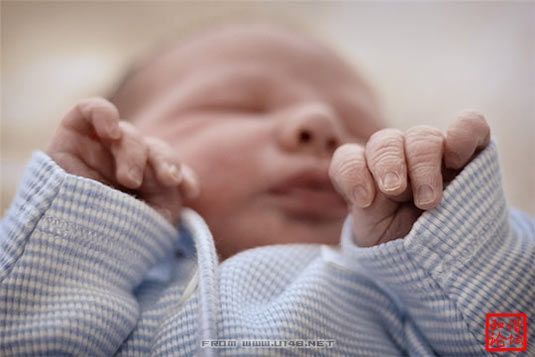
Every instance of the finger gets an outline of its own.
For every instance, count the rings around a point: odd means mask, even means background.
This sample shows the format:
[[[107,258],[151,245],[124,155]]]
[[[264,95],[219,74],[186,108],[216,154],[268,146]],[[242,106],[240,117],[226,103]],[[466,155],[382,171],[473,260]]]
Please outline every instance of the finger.
[[[408,130],[405,135],[405,149],[408,166],[409,175],[413,192],[415,205],[421,209],[429,209],[434,207],[439,203],[442,196],[443,185],[441,172],[444,136],[438,129],[426,126],[418,126]]]
[[[474,111],[467,110],[460,113],[457,118],[448,129],[446,138],[444,158],[446,168],[459,169],[465,166],[470,160],[476,151],[481,150],[489,144],[490,140],[490,129],[484,116]]]
[[[182,199],[180,193],[179,187],[162,187],[159,182],[156,176],[156,171],[152,165],[147,165],[144,174],[143,185],[139,188],[138,193],[143,200],[158,212],[171,223],[173,224],[177,223],[179,218],[182,204]]]
[[[116,169],[116,178],[119,183],[124,186],[131,189],[136,189],[140,187],[143,181],[143,177],[147,161],[148,153],[147,147],[143,139],[136,129],[130,123],[120,122],[119,125],[122,131],[122,135],[121,139],[112,143],[110,148],[114,156]]]
[[[104,180],[108,185],[112,185],[110,183],[115,181],[114,176],[114,160],[112,155],[107,148],[104,147],[101,143],[91,139],[91,138],[84,136],[77,136],[71,146],[72,146],[71,152],[77,153],[77,154],[86,164],[90,168],[100,173]]]
[[[403,133],[396,129],[384,129],[373,134],[366,145],[366,160],[369,168],[381,192],[390,197],[399,196],[407,189],[407,171],[405,158]]]
[[[119,114],[117,108],[108,101],[102,98],[90,98],[82,101],[78,103],[67,113],[62,122],[62,125],[79,133],[84,134],[95,132],[98,137],[105,139],[115,140],[119,139],[121,135],[121,131],[119,127]]]
[[[372,176],[367,167],[364,149],[361,145],[355,144],[345,144],[336,149],[330,164],[329,175],[334,186],[337,190],[345,199],[348,203],[356,205],[363,208],[371,205],[375,197],[375,186]]]
[[[89,177],[110,185],[115,181],[114,176],[114,160],[108,149],[100,142],[93,139],[89,136],[79,134],[62,127],[60,127],[56,135],[58,139],[52,140],[48,149],[48,153],[53,156],[60,155],[63,159],[75,157],[78,164],[85,164],[85,166],[98,174],[98,175],[93,174]],[[81,173],[86,170],[74,171],[70,171],[66,170],[68,172]]]
[[[379,192],[371,206],[365,209],[359,209],[354,206],[351,209],[354,237],[358,245],[362,247],[368,247],[406,236],[410,230],[413,223],[421,213],[420,209],[416,209],[411,205],[398,203]]]
[[[182,177],[182,181],[179,186],[180,191],[183,196],[187,199],[192,199],[197,197],[200,193],[200,187],[199,182],[197,176],[193,170],[189,166],[185,165],[181,165]]]
[[[148,148],[148,160],[154,169],[156,177],[160,183],[166,186],[175,186],[181,183],[182,179],[182,173],[176,159],[175,159],[171,149],[166,143],[156,138],[146,138],[145,141]]]
[[[105,178],[103,177],[101,173],[94,169],[87,166],[83,159],[69,151],[59,151],[53,153],[53,160],[64,170],[69,173],[76,174],[83,172],[85,177],[92,179],[96,181],[107,183]]]

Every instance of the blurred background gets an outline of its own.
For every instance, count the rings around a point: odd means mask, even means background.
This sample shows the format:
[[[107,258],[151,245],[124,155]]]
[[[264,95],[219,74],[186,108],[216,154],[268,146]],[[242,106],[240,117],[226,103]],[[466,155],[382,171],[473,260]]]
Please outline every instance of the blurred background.
[[[65,111],[80,98],[107,94],[132,61],[160,42],[212,23],[251,20],[281,22],[312,33],[340,51],[364,73],[380,93],[385,112],[391,126],[406,129],[412,125],[426,124],[445,129],[462,108],[477,109],[486,115],[498,144],[506,194],[511,204],[535,216],[535,3],[507,2],[438,3],[360,2],[22,2],[1,1],[1,142],[0,213],[9,205],[25,165],[33,150],[44,148]]]

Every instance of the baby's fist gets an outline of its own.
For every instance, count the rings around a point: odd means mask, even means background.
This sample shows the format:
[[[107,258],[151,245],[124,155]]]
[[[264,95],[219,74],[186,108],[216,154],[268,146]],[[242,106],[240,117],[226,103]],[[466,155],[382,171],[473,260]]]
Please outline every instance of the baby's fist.
[[[365,147],[355,144],[347,144],[338,148],[334,154],[329,171],[334,185],[350,205],[353,222],[353,231],[356,242],[359,246],[372,246],[405,236],[410,230],[422,211],[432,209],[440,203],[444,186],[472,159],[477,152],[487,146],[490,140],[490,130],[483,116],[472,111],[464,111],[458,117],[445,135],[437,129],[427,126],[414,127],[405,132],[394,129],[384,129],[373,134]]]
[[[46,151],[49,156],[66,171],[72,174],[93,179],[115,188],[132,194],[149,204],[173,224],[177,223],[184,195],[191,197],[198,194],[198,185],[191,169],[178,163],[172,151],[167,144],[158,139],[145,137],[131,124],[119,120],[119,113],[114,105],[102,98],[94,98],[81,101],[68,112],[61,122]]]

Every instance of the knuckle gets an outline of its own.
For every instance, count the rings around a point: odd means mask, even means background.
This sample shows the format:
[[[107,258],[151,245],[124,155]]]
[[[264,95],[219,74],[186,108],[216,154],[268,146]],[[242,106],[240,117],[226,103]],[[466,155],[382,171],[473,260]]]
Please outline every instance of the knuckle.
[[[138,147],[140,151],[140,161],[141,161],[148,156],[149,152],[149,147],[142,141],[138,141]]]
[[[393,162],[400,161],[403,156],[403,143],[391,140],[385,140],[375,145],[371,145],[366,147],[366,156],[372,165],[376,165],[382,162]]]
[[[404,161],[400,159],[398,155],[388,155],[386,154],[382,156],[378,156],[377,160],[372,165],[371,170],[376,174],[380,174],[391,171],[399,172],[403,166]]]
[[[436,170],[437,170],[437,165],[430,160],[423,158],[422,160],[416,161],[411,165],[410,170],[411,173],[421,177],[424,176],[432,176],[434,175]]]
[[[400,146],[396,145],[391,145],[385,144],[366,151],[367,157],[373,164],[377,164],[381,162],[388,161],[398,161],[402,155],[402,150]]]
[[[352,159],[341,162],[335,172],[338,177],[343,179],[350,180],[357,176],[360,170],[362,169],[363,165],[362,161],[357,159]]]
[[[361,160],[355,159],[352,159],[341,162],[331,170],[329,172],[330,177],[337,182],[345,184],[356,180],[362,170],[363,164]]]
[[[149,146],[153,147],[157,147],[161,145],[162,144],[161,140],[155,137],[151,136],[148,136],[144,138],[145,143]]]
[[[396,129],[384,129],[380,131],[375,133],[374,133],[366,145],[366,149],[374,151],[382,148],[397,147],[402,145],[403,141],[403,133]]]
[[[459,120],[463,120],[469,122],[473,122],[486,123],[486,119],[485,119],[484,115],[477,111],[469,109],[464,109],[466,110],[461,111],[458,115]]]
[[[112,103],[105,99],[100,97],[95,97],[80,101],[76,106],[81,113],[85,116],[89,116],[99,113],[108,119],[114,119],[119,118],[119,114],[117,108]]]
[[[407,157],[408,165],[413,169],[417,169],[423,166],[432,167],[436,166],[442,156],[442,148],[439,149],[430,147],[424,144],[423,145],[419,145],[414,148]]]
[[[433,187],[437,187],[441,185],[441,176],[440,172],[437,168],[430,166],[426,166],[422,165],[411,169],[410,174],[411,185],[416,188],[423,184],[428,184]],[[414,191],[417,193],[417,190]]]
[[[421,156],[426,154],[433,146],[424,138],[417,137],[407,141],[408,156]]]
[[[146,146],[148,146],[149,150],[152,152],[163,155],[168,155],[170,152],[171,148],[169,144],[162,140],[158,138],[154,137],[146,137],[142,140],[144,140]]]
[[[479,144],[490,139],[490,128],[485,118],[478,113],[474,114],[470,113],[466,115],[460,115],[454,123],[448,130],[447,135],[446,148],[447,152],[453,152],[461,154],[467,151],[472,151]]]
[[[329,175],[333,180],[340,181],[345,181],[352,180],[353,177],[358,176],[359,172],[366,168],[366,164],[364,158],[362,148],[354,144],[345,144],[337,149],[334,154],[329,169]]]
[[[331,167],[336,167],[343,163],[347,161],[355,160],[360,160],[363,156],[363,150],[361,146],[356,144],[344,144],[336,149],[332,157],[331,163]]]
[[[179,159],[173,154],[171,146],[166,142],[158,138],[152,137],[145,137],[144,140],[145,145],[147,148],[147,154],[148,158],[151,162],[156,163],[160,168],[163,163],[169,165],[173,165],[177,169],[181,169],[181,163]]]
[[[463,129],[467,131],[473,131],[482,133],[487,135],[490,130],[490,128],[486,119],[483,115],[478,112],[469,110],[465,110],[458,115],[458,119],[459,126]]]
[[[143,139],[143,145],[147,147],[149,155],[155,157],[160,157],[162,152],[160,143],[154,138],[152,137],[146,137],[144,138]]]
[[[436,128],[425,126],[418,126],[408,130],[406,136],[406,145],[409,156],[415,155],[416,156],[425,155],[426,153],[430,154],[439,152],[441,153],[444,140],[444,136],[442,132]]]
[[[133,140],[137,142],[144,142],[142,135],[136,127],[130,123],[125,121],[120,121],[118,125],[119,125],[120,130],[121,130],[127,139]]]
[[[443,140],[444,136],[442,132],[437,128],[431,126],[425,125],[419,125],[411,128],[407,130],[405,135],[406,137],[406,141],[409,143],[421,141],[427,142],[428,141],[438,142]]]
[[[371,169],[376,172],[381,172],[394,170],[398,170],[404,165],[404,160],[403,145],[389,143],[387,142],[372,149],[367,150],[366,154]]]
[[[141,162],[135,158],[131,158],[130,160],[125,161],[124,166],[123,164],[122,169],[119,169],[119,175],[123,175],[121,177],[127,179],[132,176],[137,177],[143,176],[145,169],[145,163]]]
[[[453,127],[449,129],[447,133],[446,148],[447,151],[458,152],[465,151],[472,146],[474,141],[473,136],[471,132],[465,128],[459,126],[457,127]]]
[[[401,130],[393,128],[387,128],[375,132],[371,135],[368,141],[369,142],[373,142],[379,140],[379,141],[386,137],[389,138],[402,138],[403,134]]]
[[[138,132],[126,126],[121,127],[123,134],[123,138],[121,146],[124,151],[126,155],[136,158],[139,159],[135,161],[143,161],[148,156],[149,152],[149,147]]]

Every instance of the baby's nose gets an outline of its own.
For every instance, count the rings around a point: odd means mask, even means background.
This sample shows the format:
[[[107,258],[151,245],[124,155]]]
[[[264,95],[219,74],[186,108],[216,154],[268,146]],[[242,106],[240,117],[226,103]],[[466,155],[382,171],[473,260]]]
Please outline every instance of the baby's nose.
[[[332,155],[337,146],[341,145],[341,138],[338,127],[337,118],[333,109],[326,105],[319,103],[315,103],[301,106],[295,110],[282,120],[281,124],[280,137],[281,145],[286,149],[290,151],[298,151],[309,152],[322,157]]]

